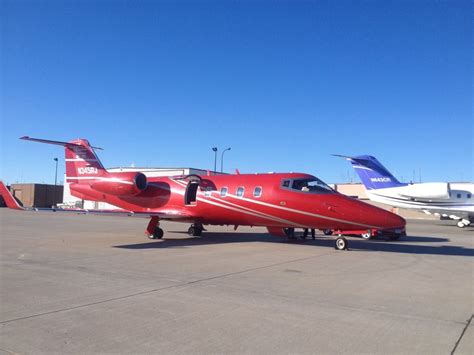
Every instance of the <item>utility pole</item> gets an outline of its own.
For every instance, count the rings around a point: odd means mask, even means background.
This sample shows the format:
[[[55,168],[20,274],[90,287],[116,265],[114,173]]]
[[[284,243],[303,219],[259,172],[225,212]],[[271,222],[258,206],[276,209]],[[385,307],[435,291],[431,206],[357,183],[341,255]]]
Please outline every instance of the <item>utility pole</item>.
[[[222,174],[223,171],[223,162],[224,154],[227,150],[228,151],[232,149],[229,147],[222,151],[221,158],[221,168],[220,170]]]
[[[55,161],[55,180],[53,194],[53,207],[52,205],[53,209],[56,201],[56,193],[57,179],[58,163],[58,159],[56,156],[53,160]]]
[[[213,150],[215,154],[214,161],[214,175],[216,171],[217,157],[217,153],[218,149],[217,147],[213,147],[212,150]]]

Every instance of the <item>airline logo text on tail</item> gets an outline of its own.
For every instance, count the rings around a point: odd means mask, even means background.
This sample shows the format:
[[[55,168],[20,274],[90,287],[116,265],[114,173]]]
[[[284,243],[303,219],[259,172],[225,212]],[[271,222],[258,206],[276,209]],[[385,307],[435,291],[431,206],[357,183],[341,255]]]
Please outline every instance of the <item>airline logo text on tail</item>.
[[[88,166],[89,167],[78,167],[78,174],[82,175],[89,174],[98,174],[98,169],[96,167],[92,167]]]
[[[371,178],[369,179],[373,182],[391,182],[391,179],[387,177],[378,177],[376,178]]]

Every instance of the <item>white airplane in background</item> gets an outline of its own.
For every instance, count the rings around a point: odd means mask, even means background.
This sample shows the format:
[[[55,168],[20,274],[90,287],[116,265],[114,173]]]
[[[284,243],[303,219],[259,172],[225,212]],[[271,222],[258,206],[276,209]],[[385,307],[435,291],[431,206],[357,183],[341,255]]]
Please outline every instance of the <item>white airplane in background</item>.
[[[366,155],[352,157],[339,155],[335,155],[346,159],[350,162],[362,181],[366,189],[367,194],[370,200],[401,208],[420,210],[428,214],[432,214],[446,218],[457,220],[457,226],[463,228],[474,222],[474,183],[455,183],[441,182],[409,184],[399,182],[375,157]]]

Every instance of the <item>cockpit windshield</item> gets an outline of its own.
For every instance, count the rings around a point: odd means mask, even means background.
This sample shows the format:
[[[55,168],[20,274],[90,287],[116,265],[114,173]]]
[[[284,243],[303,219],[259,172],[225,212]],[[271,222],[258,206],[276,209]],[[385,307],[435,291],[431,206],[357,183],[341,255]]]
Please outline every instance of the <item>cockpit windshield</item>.
[[[287,180],[282,181],[282,187],[293,190],[295,190],[300,192],[317,194],[326,193],[334,193],[333,189],[325,183],[319,179],[315,177],[309,178],[302,178]]]

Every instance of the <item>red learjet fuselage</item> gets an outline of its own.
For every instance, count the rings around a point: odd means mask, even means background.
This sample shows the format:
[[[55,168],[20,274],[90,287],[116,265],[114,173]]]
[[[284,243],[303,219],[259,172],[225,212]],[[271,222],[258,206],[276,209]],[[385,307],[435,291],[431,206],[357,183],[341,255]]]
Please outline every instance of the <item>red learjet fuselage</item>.
[[[107,202],[112,205],[119,207],[121,212],[140,214],[152,217],[147,230],[152,237],[162,238],[163,232],[158,226],[160,220],[168,219],[193,223],[190,234],[200,235],[205,224],[265,226],[273,234],[282,235],[297,228],[307,228],[339,231],[340,234],[346,231],[372,232],[385,231],[402,235],[405,230],[405,220],[397,215],[338,193],[312,175],[297,173],[248,174],[160,177],[147,177],[141,173],[126,172],[122,173],[109,173],[102,165],[87,141],[82,139],[69,142],[59,142],[23,137],[24,139],[53,144],[64,145],[66,153],[66,178],[72,194],[81,199]]]

